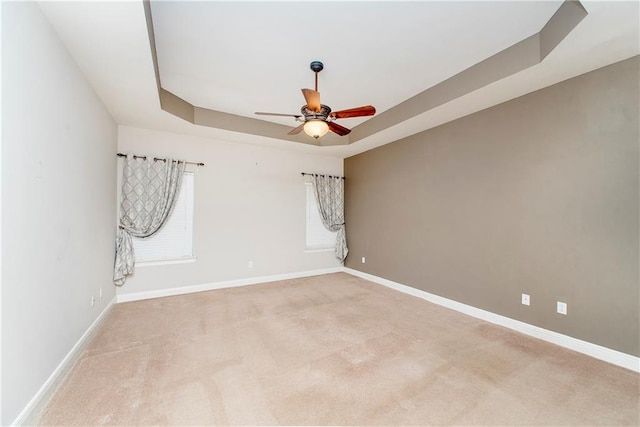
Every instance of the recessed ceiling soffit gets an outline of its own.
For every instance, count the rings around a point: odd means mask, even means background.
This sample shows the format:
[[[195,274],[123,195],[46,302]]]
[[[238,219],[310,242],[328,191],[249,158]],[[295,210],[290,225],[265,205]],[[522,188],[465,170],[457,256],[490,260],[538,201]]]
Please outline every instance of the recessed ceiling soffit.
[[[161,82],[161,72],[159,68],[151,8],[149,0],[144,0],[144,9],[160,104],[163,110],[196,125],[204,126],[294,142],[320,146],[348,145],[359,141],[488,85],[539,63],[586,17],[587,13],[580,1],[565,0],[540,31],[408,99],[354,127],[349,135],[340,137],[331,133],[317,140],[305,135],[286,135],[292,129],[285,125],[196,106],[163,88]]]

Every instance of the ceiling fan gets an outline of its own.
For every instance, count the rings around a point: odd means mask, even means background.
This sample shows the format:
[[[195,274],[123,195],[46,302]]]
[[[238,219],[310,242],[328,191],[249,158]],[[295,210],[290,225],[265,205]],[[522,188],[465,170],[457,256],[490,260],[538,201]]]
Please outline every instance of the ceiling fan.
[[[317,139],[323,136],[330,130],[340,136],[348,135],[352,130],[333,122],[338,119],[368,116],[374,115],[376,111],[374,107],[370,105],[332,112],[330,107],[320,103],[320,94],[318,91],[318,73],[323,70],[323,63],[319,61],[313,61],[310,65],[311,70],[315,73],[315,90],[307,89],[301,89],[306,102],[302,107],[300,115],[290,114],[256,112],[255,115],[263,115],[293,117],[302,124],[288,132],[289,135],[294,135],[300,133],[303,129],[306,134]]]

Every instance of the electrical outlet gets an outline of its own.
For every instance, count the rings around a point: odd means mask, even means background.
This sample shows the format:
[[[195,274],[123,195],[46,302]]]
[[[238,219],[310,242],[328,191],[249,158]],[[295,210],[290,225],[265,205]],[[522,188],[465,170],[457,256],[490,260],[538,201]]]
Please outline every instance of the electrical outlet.
[[[363,256],[361,260],[362,263],[364,264],[366,261],[365,257]]]
[[[558,301],[557,304],[557,313],[565,315],[567,315],[567,303],[562,302]]]
[[[529,306],[530,304],[530,295],[526,294],[523,293],[521,297],[521,303],[524,305]]]
[[[95,305],[95,298],[92,294],[91,299],[91,307],[94,307]]]
[[[251,268],[249,269],[253,268],[253,261],[248,261],[248,268]]]

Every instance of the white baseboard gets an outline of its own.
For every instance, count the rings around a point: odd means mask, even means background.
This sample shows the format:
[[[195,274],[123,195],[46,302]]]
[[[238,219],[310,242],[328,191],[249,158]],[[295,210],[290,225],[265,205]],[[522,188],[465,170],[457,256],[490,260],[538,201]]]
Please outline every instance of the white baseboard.
[[[601,360],[640,373],[640,358],[595,344],[581,340],[510,318],[455,301],[386,279],[345,267],[343,271],[350,274],[399,291],[457,311],[488,322],[502,326],[522,333]]]
[[[20,413],[11,425],[16,426],[23,425],[26,423],[33,424],[32,416],[36,415],[36,410],[42,410],[47,399],[55,390],[63,378],[65,373],[71,368],[83,349],[115,303],[117,299],[114,297],[100,314],[89,327],[59,364],[35,395]]]
[[[219,289],[251,285],[277,281],[335,273],[344,271],[343,266],[338,267],[299,272],[272,275],[225,281],[180,287],[149,291],[120,294],[117,295],[117,303],[142,300],[169,296],[186,294]]]

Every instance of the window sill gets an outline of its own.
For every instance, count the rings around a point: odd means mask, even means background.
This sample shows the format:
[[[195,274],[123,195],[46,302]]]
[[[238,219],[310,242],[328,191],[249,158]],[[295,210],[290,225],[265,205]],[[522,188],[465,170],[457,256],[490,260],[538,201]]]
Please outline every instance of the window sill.
[[[137,267],[145,267],[165,265],[178,264],[192,263],[196,261],[198,257],[190,257],[186,258],[172,259],[164,260],[150,261],[146,261],[136,262],[135,265]]]
[[[312,253],[327,252],[331,252],[335,251],[335,248],[331,247],[332,248],[324,248],[310,249],[306,249],[305,248],[304,253]]]

